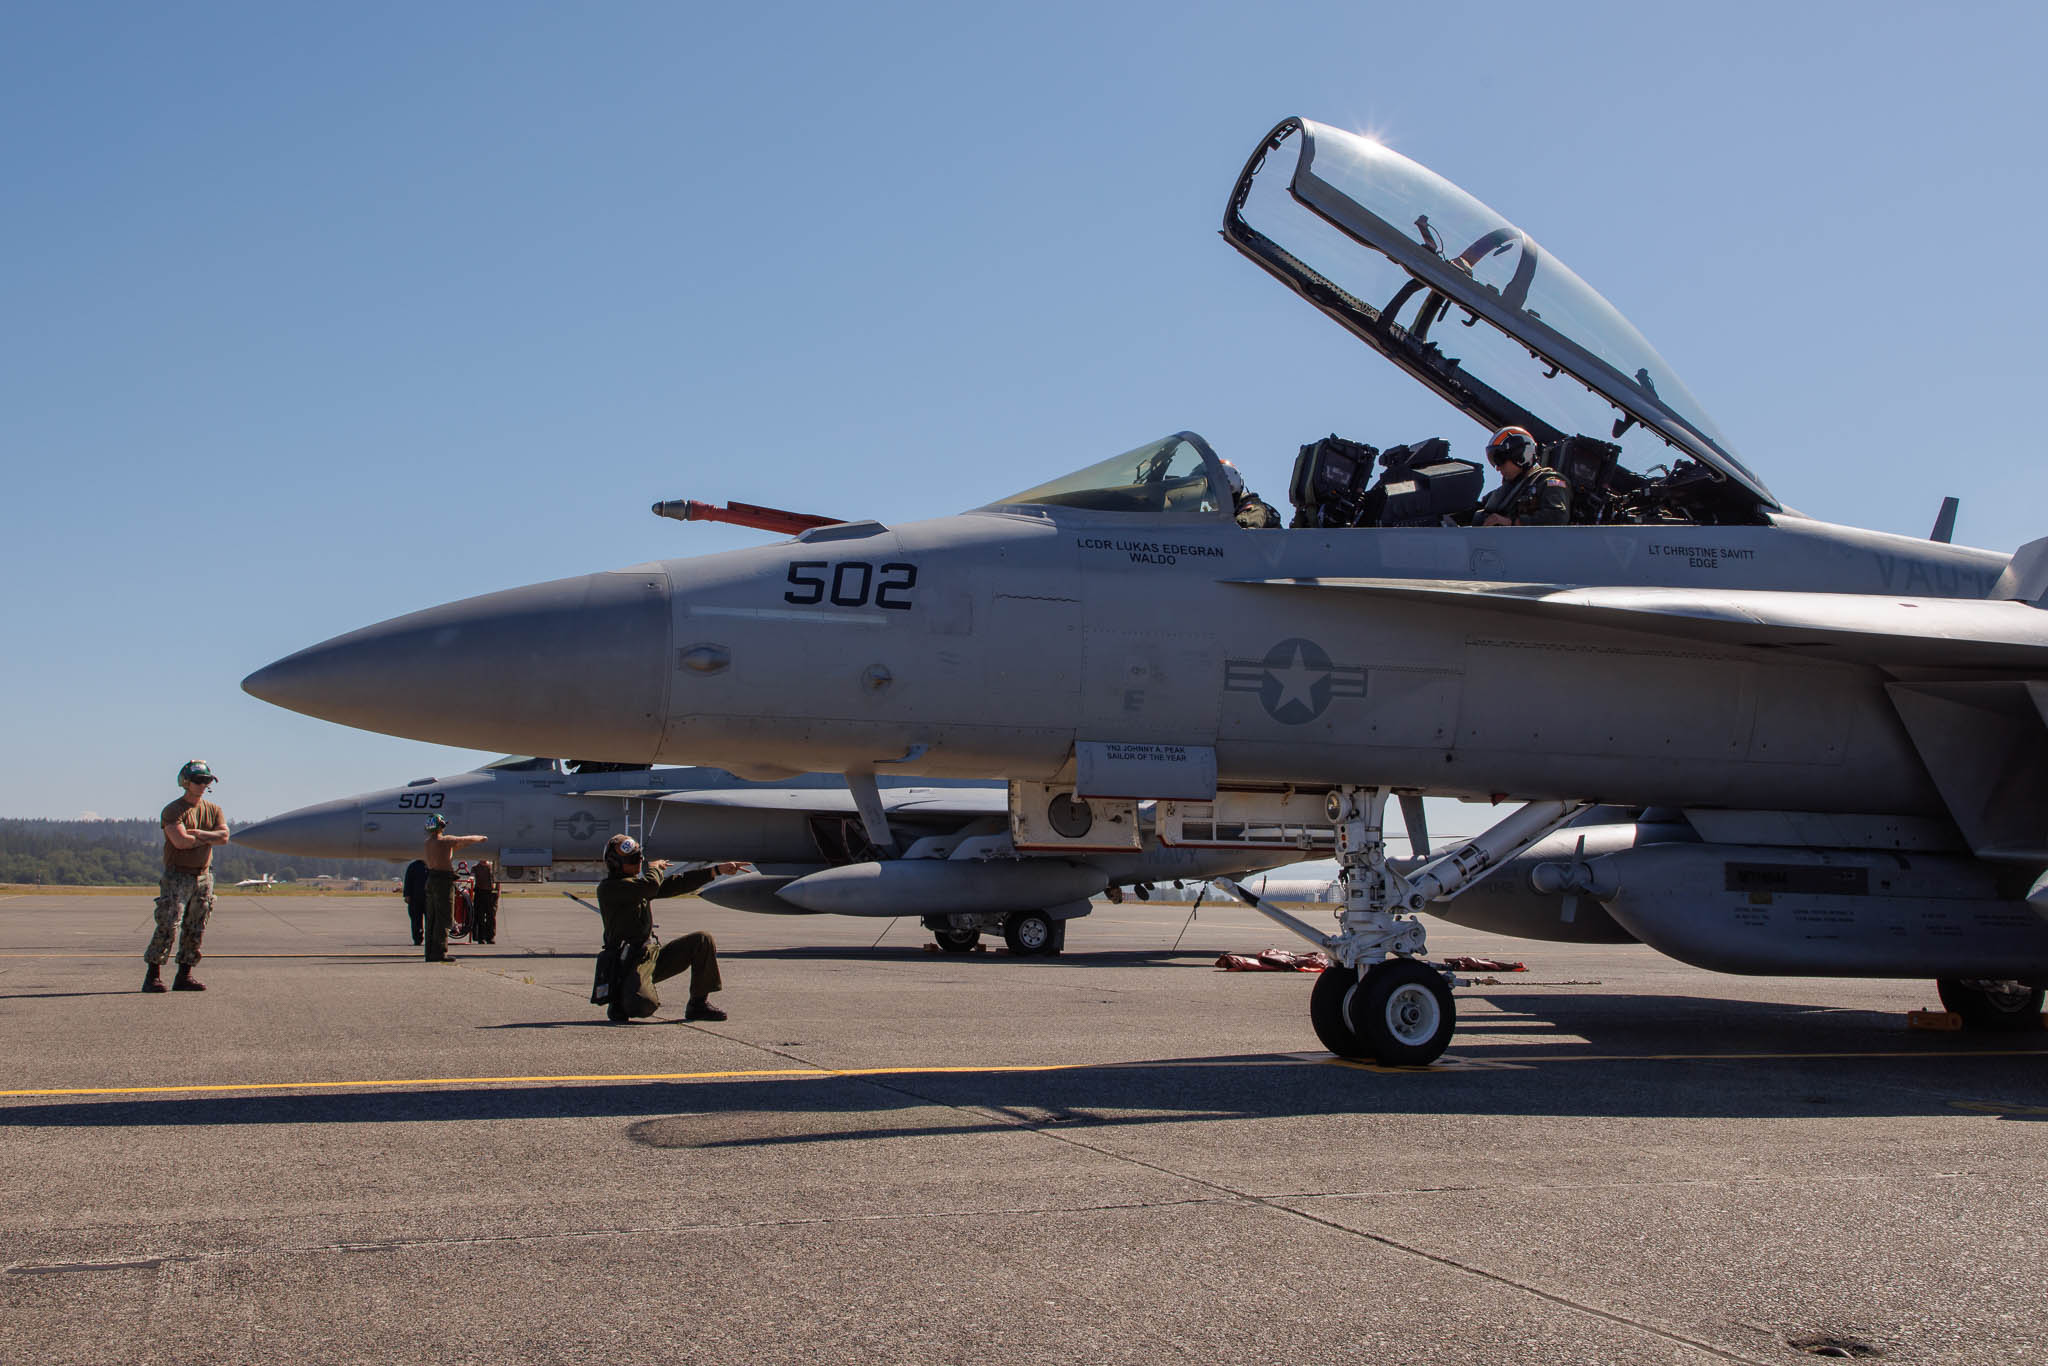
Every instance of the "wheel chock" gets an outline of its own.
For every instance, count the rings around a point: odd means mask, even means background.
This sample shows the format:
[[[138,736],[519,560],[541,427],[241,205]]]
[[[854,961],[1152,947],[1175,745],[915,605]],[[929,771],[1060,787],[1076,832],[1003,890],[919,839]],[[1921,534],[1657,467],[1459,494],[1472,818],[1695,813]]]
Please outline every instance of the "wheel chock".
[[[1962,1017],[1954,1012],[1943,1010],[1912,1010],[1907,1013],[1906,1019],[1909,1029],[1933,1031],[1960,1031],[1963,1027]]]

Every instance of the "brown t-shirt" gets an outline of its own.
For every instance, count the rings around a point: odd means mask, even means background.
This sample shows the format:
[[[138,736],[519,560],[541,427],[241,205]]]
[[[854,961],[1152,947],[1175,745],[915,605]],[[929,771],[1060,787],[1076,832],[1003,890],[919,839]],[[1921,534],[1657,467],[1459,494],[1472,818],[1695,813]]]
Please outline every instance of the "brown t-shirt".
[[[225,828],[221,807],[205,800],[194,805],[182,797],[165,806],[160,817],[160,827],[178,824],[189,830],[219,830]],[[165,868],[196,872],[208,871],[214,846],[209,844],[196,846],[190,849],[179,849],[167,840],[164,845]]]

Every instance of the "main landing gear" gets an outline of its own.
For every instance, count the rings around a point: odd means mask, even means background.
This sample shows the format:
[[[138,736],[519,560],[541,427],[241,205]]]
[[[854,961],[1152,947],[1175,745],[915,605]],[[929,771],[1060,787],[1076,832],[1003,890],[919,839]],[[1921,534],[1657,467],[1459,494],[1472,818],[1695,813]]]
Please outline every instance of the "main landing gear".
[[[1388,864],[1384,839],[1385,789],[1346,785],[1328,795],[1325,813],[1335,827],[1344,899],[1336,933],[1327,935],[1222,878],[1216,885],[1328,952],[1335,963],[1319,977],[1310,997],[1310,1021],[1320,1042],[1340,1057],[1409,1066],[1428,1065],[1444,1052],[1455,1029],[1454,977],[1426,962],[1426,930],[1415,916],[1431,901],[1448,900],[1478,882],[1495,865],[1518,854],[1578,814],[1585,803],[1530,802],[1480,836],[1423,861],[1404,874]]]
[[[1966,1029],[1988,1032],[2018,1032],[2041,1029],[2044,999],[2048,994],[2039,983],[2012,980],[1942,979],[1937,981],[1937,990],[1944,1008],[1960,1016]]]
[[[1026,910],[1007,913],[962,913],[924,917],[922,921],[942,951],[951,955],[975,952],[985,929],[999,929],[1010,952],[1018,956],[1056,956],[1064,950],[1067,923],[1044,910]]]

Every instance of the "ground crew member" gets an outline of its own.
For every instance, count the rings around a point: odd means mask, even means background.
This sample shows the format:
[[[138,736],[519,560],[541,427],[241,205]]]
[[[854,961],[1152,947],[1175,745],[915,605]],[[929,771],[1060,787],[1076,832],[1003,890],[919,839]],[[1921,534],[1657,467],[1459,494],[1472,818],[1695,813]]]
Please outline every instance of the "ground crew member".
[[[159,822],[164,836],[164,869],[155,906],[156,929],[145,951],[146,975],[141,990],[155,994],[166,990],[159,973],[177,935],[177,970],[171,990],[202,991],[207,988],[192,975],[192,968],[201,960],[201,940],[214,903],[214,885],[209,863],[214,848],[229,841],[229,831],[219,806],[204,799],[208,789],[216,780],[205,761],[194,759],[182,765],[177,776],[184,795],[164,807]]]
[[[423,857],[427,866],[425,921],[426,940],[424,962],[455,962],[447,953],[447,938],[453,916],[453,896],[456,878],[453,862],[454,851],[465,846],[486,842],[489,837],[484,835],[451,835],[446,833],[446,817],[436,812],[426,822]]]
[[[499,899],[499,888],[490,863],[480,859],[472,868],[471,919],[471,942],[488,944],[495,942]]]
[[[401,889],[409,918],[413,943],[420,946],[424,941],[424,923],[427,865],[423,859],[416,859],[407,865],[402,878]]]
[[[643,869],[643,853],[637,841],[624,834],[613,835],[605,847],[607,874],[596,889],[604,936],[603,959],[612,969],[607,999],[608,1019],[621,1024],[630,1019],[625,1006],[636,984],[639,965],[651,951],[655,954],[654,980],[663,980],[689,968],[691,972],[690,992],[684,1015],[685,1020],[723,1021],[729,1016],[707,999],[722,986],[713,937],[705,932],[691,932],[663,946],[654,938],[651,900],[690,894],[722,874],[740,871],[746,865],[731,863],[666,876],[666,860],[657,860]]]
[[[1539,461],[1536,438],[1524,427],[1511,426],[1500,429],[1486,447],[1487,459],[1501,475],[1503,483],[1481,504],[1480,526],[1557,526],[1571,523],[1570,486],[1562,475]]]
[[[1240,526],[1249,529],[1280,529],[1283,523],[1277,510],[1254,493],[1247,490],[1243,476],[1233,463],[1227,460],[1220,460],[1232,496],[1234,517]]]

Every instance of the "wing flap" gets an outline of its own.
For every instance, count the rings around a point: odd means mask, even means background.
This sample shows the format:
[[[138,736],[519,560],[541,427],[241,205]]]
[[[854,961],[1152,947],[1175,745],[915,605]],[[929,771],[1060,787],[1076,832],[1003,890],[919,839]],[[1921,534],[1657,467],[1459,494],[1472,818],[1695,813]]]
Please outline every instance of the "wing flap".
[[[2048,670],[2048,612],[2023,600],[1950,599],[1834,593],[1607,586],[1586,587],[1483,581],[1322,577],[1234,581],[1245,584],[1347,593],[1515,615],[1531,621],[1571,622],[1730,646],[1787,651],[1812,657],[1884,667]]]

